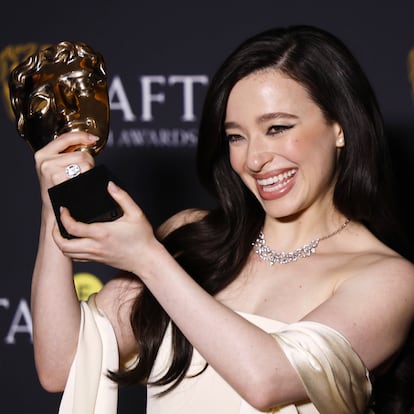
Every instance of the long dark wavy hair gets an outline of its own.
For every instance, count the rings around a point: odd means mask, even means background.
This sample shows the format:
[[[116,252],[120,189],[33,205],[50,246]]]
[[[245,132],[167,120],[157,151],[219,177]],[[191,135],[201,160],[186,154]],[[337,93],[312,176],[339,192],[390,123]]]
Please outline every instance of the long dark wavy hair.
[[[345,45],[330,33],[311,26],[293,26],[268,30],[245,41],[226,59],[210,82],[206,96],[199,128],[197,163],[200,180],[218,203],[202,220],[181,226],[161,241],[191,277],[211,295],[217,294],[235,279],[245,264],[251,249],[251,244],[256,238],[264,222],[264,212],[258,202],[231,167],[224,125],[227,101],[231,90],[239,80],[255,72],[270,68],[279,71],[301,84],[321,110],[328,122],[338,122],[343,129],[346,145],[341,150],[338,162],[337,180],[334,191],[334,206],[351,220],[364,223],[378,238],[398,251],[401,239],[396,236],[396,225],[392,211],[392,172],[382,118],[374,92],[361,67]],[[152,384],[169,386],[167,392],[173,389],[185,376],[192,357],[193,347],[171,320],[147,288],[137,298],[131,318],[131,323],[137,339],[140,359],[134,369],[115,373],[114,378],[121,384],[146,384],[167,326],[171,321],[173,336],[173,352],[171,364],[164,376]]]

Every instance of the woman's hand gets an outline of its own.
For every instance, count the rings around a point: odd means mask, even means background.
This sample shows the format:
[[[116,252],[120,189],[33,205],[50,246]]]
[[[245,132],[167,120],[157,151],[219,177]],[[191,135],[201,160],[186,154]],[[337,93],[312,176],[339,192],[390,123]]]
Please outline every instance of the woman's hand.
[[[36,165],[36,169],[40,184],[42,200],[44,205],[50,206],[50,202],[48,192],[49,188],[69,179],[65,171],[68,165],[73,164],[77,164],[80,168],[81,172],[86,172],[94,166],[94,157],[87,151],[79,151],[65,152],[69,147],[81,145],[88,146],[95,143],[98,138],[84,132],[72,132],[63,134],[52,141],[44,147],[36,152],[34,156]]]
[[[89,224],[76,221],[72,218],[69,211],[65,208],[61,208],[61,220],[66,230],[76,238],[68,240],[62,237],[57,227],[54,228],[53,236],[56,243],[64,254],[75,261],[91,261],[103,263],[112,267],[132,272],[136,274],[144,265],[145,258],[150,256],[151,248],[160,245],[154,236],[153,229],[142,211],[130,196],[112,182],[108,182],[108,191],[124,212],[123,216],[113,222],[100,222]]]

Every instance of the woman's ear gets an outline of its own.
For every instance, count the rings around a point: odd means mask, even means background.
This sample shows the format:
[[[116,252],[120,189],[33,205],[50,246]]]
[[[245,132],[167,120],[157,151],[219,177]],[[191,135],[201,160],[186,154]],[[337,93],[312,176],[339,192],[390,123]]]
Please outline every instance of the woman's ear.
[[[342,135],[338,137],[336,141],[336,146],[337,148],[341,148],[345,146],[345,143],[344,136]]]
[[[342,128],[339,124],[336,124],[336,132],[337,130],[336,137],[337,135],[336,142],[336,146],[337,148],[341,148],[345,146],[345,142],[344,135]]]

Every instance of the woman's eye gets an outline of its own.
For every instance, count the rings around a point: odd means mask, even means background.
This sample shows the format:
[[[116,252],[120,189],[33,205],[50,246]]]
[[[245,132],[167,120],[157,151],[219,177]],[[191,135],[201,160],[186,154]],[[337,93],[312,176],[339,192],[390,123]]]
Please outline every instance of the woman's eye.
[[[231,143],[237,142],[243,140],[243,137],[241,135],[233,134],[228,134],[227,137],[228,142]]]
[[[282,133],[289,129],[290,129],[294,126],[292,125],[272,125],[268,130],[268,134],[272,134],[271,135]]]

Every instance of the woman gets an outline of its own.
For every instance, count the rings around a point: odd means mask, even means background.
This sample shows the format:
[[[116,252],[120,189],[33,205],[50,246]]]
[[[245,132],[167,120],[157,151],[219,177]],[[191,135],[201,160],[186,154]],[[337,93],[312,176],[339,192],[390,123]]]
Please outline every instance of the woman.
[[[67,231],[78,238],[70,240],[60,237],[46,190],[65,179],[65,166],[77,163],[83,172],[93,166],[93,158],[85,152],[62,153],[67,146],[92,143],[97,138],[83,133],[63,134],[35,154],[43,201],[41,236],[33,278],[32,303],[35,358],[41,384],[51,392],[66,389],[60,412],[116,412],[116,388],[113,384],[148,384],[148,413],[248,413],[263,412],[298,413],[369,413],[373,378],[385,373],[402,347],[410,329],[414,311],[414,272],[412,264],[395,251],[388,189],[391,176],[381,114],[370,85],[354,58],[339,40],[318,28],[302,26],[267,31],[247,40],[228,57],[212,80],[206,98],[199,134],[198,163],[201,180],[218,201],[213,211],[188,210],[178,213],[161,226],[156,235],[138,205],[121,189],[109,182],[108,191],[125,212],[122,218],[110,223],[86,224],[74,221],[63,206],[60,217]],[[72,261],[97,261],[123,270],[120,277],[110,281],[98,294],[79,306],[72,280]],[[85,383],[96,391],[85,392]]]

